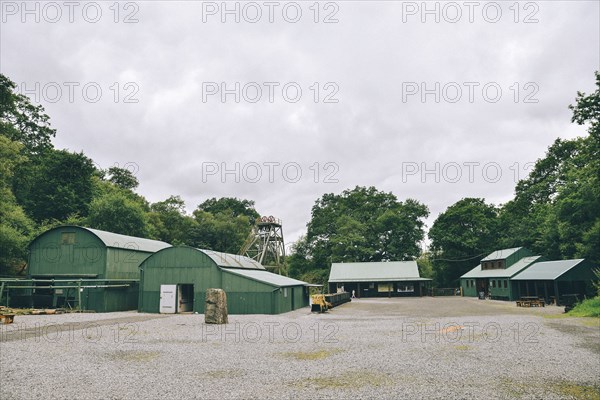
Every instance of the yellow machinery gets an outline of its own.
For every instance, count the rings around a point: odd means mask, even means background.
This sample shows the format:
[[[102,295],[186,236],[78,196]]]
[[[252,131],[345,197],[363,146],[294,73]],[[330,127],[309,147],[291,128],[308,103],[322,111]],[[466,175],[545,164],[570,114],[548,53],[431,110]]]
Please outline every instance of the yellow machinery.
[[[333,307],[332,303],[327,302],[324,294],[315,294],[311,295],[311,312],[313,312],[317,311],[321,313],[326,312],[328,309]]]

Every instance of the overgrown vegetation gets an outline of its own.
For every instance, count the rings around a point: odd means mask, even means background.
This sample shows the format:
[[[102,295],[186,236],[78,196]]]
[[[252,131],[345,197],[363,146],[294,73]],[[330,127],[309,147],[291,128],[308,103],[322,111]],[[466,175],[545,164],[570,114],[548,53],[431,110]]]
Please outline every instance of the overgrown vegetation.
[[[583,300],[582,302],[577,304],[568,314],[569,316],[582,317],[600,317],[600,297],[597,296],[596,298]]]
[[[594,273],[597,279],[593,284],[597,291],[597,296],[591,299],[586,299],[576,305],[568,314],[569,316],[582,317],[600,317],[600,269],[595,269]]]

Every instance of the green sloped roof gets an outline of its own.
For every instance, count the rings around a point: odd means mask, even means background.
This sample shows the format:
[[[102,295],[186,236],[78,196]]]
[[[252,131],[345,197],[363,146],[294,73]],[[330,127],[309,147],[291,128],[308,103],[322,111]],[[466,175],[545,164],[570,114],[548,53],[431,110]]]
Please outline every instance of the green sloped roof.
[[[124,235],[106,231],[82,227],[77,227],[89,231],[95,235],[108,247],[147,252],[156,252],[160,250],[172,246],[165,242],[143,238]],[[61,226],[58,228],[67,228],[70,226]]]
[[[420,278],[417,265],[415,261],[398,261],[394,262],[367,262],[345,263],[333,263],[331,269],[329,278],[329,282],[362,282],[414,280],[427,280],[424,278]]]
[[[508,258],[509,256],[513,254],[520,249],[521,249],[521,247],[517,247],[517,248],[504,249],[495,251],[490,254],[481,260],[482,261],[500,260]]]
[[[248,257],[240,255],[236,255],[214,251],[213,250],[197,249],[201,251],[211,258],[217,265],[222,267],[229,268],[235,268],[255,270],[265,270],[265,267],[256,261]]]
[[[481,265],[477,266],[470,271],[460,277],[467,279],[480,278],[510,278],[523,270],[532,264],[542,256],[531,256],[529,257],[525,257],[521,259],[512,265],[508,268],[504,269],[496,269],[482,270]]]
[[[308,283],[287,277],[281,275],[275,274],[265,270],[255,270],[247,269],[243,270],[239,269],[223,269],[226,273],[230,273],[242,276],[274,286],[279,287],[302,286],[309,285]]]
[[[536,263],[524,271],[512,278],[514,280],[552,280],[556,279],[583,261],[583,259],[573,259],[569,260],[548,261]]]

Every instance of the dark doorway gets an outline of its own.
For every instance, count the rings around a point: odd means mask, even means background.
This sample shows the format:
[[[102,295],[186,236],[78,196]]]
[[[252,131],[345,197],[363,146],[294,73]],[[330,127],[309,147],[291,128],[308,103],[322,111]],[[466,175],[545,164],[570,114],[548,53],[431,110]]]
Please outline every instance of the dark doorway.
[[[487,279],[476,279],[476,286],[478,297],[482,291],[486,297],[489,295],[489,280]]]
[[[194,295],[193,284],[178,284],[178,306],[177,313],[189,312],[193,312],[194,299]]]

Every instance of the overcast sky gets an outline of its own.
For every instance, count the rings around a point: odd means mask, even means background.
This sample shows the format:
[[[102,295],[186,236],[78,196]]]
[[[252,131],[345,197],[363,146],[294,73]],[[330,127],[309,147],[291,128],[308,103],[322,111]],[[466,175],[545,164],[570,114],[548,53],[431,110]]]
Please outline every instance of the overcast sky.
[[[101,169],[116,165],[133,169],[140,182],[138,191],[153,203],[180,194],[190,211],[207,198],[229,196],[254,200],[259,213],[282,218],[288,244],[305,232],[312,205],[321,195],[362,185],[393,192],[401,201],[411,197],[425,203],[431,211],[428,226],[450,205],[464,197],[482,197],[496,205],[512,198],[515,183],[557,137],[572,138],[584,134],[585,130],[570,123],[570,109],[577,91],[594,91],[594,71],[600,69],[600,3],[596,1],[403,2],[399,1],[265,2],[138,1],[134,2],[1,2],[0,70],[46,108],[57,131],[55,147],[85,152]]]

